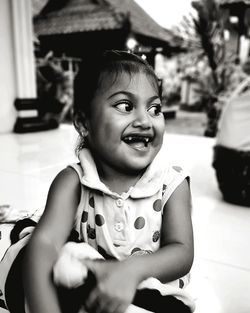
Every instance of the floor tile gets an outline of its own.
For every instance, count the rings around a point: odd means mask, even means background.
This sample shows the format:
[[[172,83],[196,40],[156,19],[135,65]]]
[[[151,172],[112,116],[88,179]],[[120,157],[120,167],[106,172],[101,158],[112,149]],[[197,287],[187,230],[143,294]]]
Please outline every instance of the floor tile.
[[[49,181],[44,180],[44,181],[36,177],[20,175],[15,173],[9,173],[0,171],[0,180],[1,200],[1,204],[10,204],[14,209],[25,210],[32,210],[42,205],[44,205],[49,185]]]
[[[195,313],[250,313],[250,303],[249,299],[250,289],[250,271],[246,271],[238,268],[214,262],[202,260],[197,258],[192,271],[192,281],[188,289],[195,299],[196,305]]]
[[[1,153],[1,159],[0,170],[9,171],[26,175],[55,165],[64,163],[75,159],[74,150],[78,136],[72,126],[66,125],[56,130],[50,130],[52,131],[34,133],[24,134],[15,134],[17,135],[10,134],[4,135],[3,133],[0,137],[1,146],[6,147]]]
[[[197,256],[222,263],[236,266],[243,269],[250,270],[249,236],[250,234],[250,209],[221,202],[202,198],[194,199],[193,223],[194,225],[195,243]]]

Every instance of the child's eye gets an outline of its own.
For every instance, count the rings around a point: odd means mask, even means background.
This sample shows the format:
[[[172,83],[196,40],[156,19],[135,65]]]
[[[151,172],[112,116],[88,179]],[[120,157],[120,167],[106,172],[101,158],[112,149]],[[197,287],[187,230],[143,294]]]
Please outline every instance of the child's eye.
[[[129,101],[123,100],[119,102],[115,105],[115,108],[119,110],[121,112],[129,112],[133,110],[133,106],[131,102]]]
[[[151,105],[148,110],[149,114],[152,116],[159,116],[161,113],[161,105],[159,104],[154,104],[156,105]]]

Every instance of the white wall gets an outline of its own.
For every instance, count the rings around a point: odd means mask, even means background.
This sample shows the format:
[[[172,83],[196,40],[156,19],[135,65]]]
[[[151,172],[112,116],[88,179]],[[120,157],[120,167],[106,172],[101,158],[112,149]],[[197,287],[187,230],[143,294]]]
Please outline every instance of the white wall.
[[[35,68],[35,61],[33,53],[33,48],[32,37],[33,39],[31,0],[0,0],[0,133],[11,132],[13,129],[17,114],[14,105],[15,98],[36,98]]]
[[[13,105],[16,94],[15,69],[14,51],[13,42],[13,37],[12,35],[13,31],[11,23],[12,20],[11,15],[11,2],[8,0],[1,0],[0,3],[0,132],[6,132],[11,131],[16,118],[15,110]]]

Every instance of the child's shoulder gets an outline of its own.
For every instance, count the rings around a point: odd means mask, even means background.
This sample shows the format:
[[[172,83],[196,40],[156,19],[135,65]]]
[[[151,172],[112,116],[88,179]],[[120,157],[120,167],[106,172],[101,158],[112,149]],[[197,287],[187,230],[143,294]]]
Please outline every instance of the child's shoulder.
[[[67,167],[63,169],[57,174],[52,183],[52,186],[56,186],[59,188],[64,188],[68,186],[70,190],[74,189],[75,188],[79,185],[79,177],[77,173],[73,167],[67,166],[69,167]]]
[[[84,172],[80,162],[76,163],[73,163],[68,165],[65,169],[66,170],[72,174],[68,174],[71,175],[77,175],[78,179],[82,179],[80,178],[82,177]]]
[[[70,165],[71,166],[68,166],[61,170],[57,175],[58,178],[63,179],[76,179],[74,178],[78,177],[77,172],[74,166]]]
[[[184,168],[182,166],[176,165],[171,164],[166,174],[166,180],[173,181],[173,182],[177,180],[177,181],[181,181],[185,179],[190,179],[190,173]]]

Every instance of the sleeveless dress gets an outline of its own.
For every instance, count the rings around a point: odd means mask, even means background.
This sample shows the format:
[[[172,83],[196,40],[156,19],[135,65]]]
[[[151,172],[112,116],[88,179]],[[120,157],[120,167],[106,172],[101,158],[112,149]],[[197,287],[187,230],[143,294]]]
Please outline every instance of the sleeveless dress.
[[[138,255],[149,254],[157,251],[160,247],[160,238],[162,221],[162,217],[164,206],[175,189],[182,183],[184,179],[189,179],[188,174],[179,167],[168,164],[164,153],[160,151],[137,183],[126,192],[121,194],[116,193],[112,191],[100,180],[92,155],[88,149],[83,149],[79,154],[79,163],[70,165],[78,174],[81,184],[81,197],[77,212],[75,219],[74,228],[79,235],[79,240],[87,243],[95,249],[106,259],[114,259],[121,260]],[[193,312],[195,307],[193,300],[189,294],[184,290],[189,281],[189,275],[166,284],[161,283],[158,279],[151,277],[141,283],[138,288],[158,289],[162,296],[167,296],[171,295],[182,301]]]
[[[158,154],[138,182],[125,193],[120,195],[112,191],[101,182],[93,159],[89,150],[83,149],[79,155],[80,163],[70,165],[78,173],[81,184],[81,198],[75,219],[74,228],[79,240],[86,243],[106,259],[113,259],[122,260],[133,256],[153,253],[160,248],[160,238],[163,210],[166,203],[173,192],[185,180],[190,178],[180,167],[172,166],[166,162],[166,158],[162,149]],[[0,306],[6,308],[13,303],[12,295],[7,296],[9,286],[12,290],[16,284],[16,279],[8,279],[13,271],[13,264],[18,260],[20,253],[27,243],[35,227],[30,219],[29,224],[25,226],[19,235],[19,240],[9,247],[0,263]],[[184,290],[189,281],[189,275],[165,284],[161,283],[158,279],[151,277],[141,283],[138,287],[138,292],[147,292],[147,302],[157,293],[157,298],[162,297],[164,301],[169,295],[181,301],[193,312],[195,307],[192,297]],[[20,301],[15,301],[15,306],[20,308],[24,306],[23,296]],[[32,217],[33,221],[38,222],[41,214]]]

